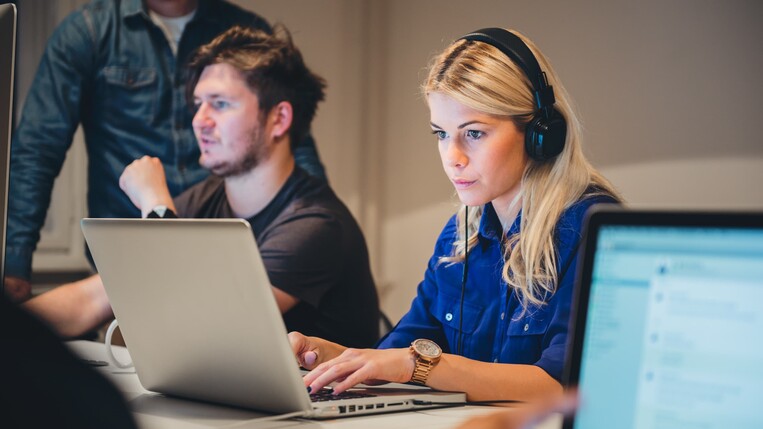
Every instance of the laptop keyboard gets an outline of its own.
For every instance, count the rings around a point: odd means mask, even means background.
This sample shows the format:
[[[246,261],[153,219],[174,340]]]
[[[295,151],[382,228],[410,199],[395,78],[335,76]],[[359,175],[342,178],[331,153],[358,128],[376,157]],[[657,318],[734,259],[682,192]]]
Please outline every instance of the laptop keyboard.
[[[333,394],[333,389],[329,388],[325,388],[315,393],[311,393],[310,396],[312,402],[322,402],[335,400],[352,399],[372,397],[377,396],[373,394],[362,393],[347,391],[342,392],[338,394]]]

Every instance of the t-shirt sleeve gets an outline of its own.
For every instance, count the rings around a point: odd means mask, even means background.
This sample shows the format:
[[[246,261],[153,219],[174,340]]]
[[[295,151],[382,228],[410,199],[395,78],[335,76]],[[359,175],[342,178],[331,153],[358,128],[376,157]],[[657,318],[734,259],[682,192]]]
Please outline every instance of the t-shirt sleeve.
[[[322,214],[303,214],[296,216],[292,216],[274,225],[258,240],[261,255],[272,285],[316,308],[325,294],[333,285],[338,284],[342,272],[341,265],[344,258],[342,254],[343,231],[338,220],[330,216]]]

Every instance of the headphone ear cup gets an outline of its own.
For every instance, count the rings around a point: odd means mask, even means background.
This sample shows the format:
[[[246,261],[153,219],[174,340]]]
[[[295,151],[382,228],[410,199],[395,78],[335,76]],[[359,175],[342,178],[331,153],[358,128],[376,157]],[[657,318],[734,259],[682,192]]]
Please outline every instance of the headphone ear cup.
[[[550,118],[546,118],[541,114],[536,115],[527,126],[525,132],[525,146],[527,154],[533,159],[537,161],[545,161],[555,157],[561,153],[564,148],[567,131],[567,126],[564,118],[555,108]]]

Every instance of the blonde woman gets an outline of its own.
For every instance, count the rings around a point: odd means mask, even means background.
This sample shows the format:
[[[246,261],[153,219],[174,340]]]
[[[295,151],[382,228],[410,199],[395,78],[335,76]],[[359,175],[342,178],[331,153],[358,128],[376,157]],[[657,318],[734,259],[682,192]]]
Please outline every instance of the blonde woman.
[[[313,370],[304,377],[308,390],[315,391],[334,381],[336,393],[362,382],[416,382],[441,390],[466,391],[469,400],[528,400],[560,392],[577,253],[585,211],[594,204],[618,202],[616,190],[583,158],[580,125],[567,94],[546,59],[528,39],[518,33],[492,27],[471,33],[450,45],[432,64],[422,89],[430,109],[432,131],[438,142],[443,168],[463,205],[442,230],[412,306],[396,327],[373,349],[350,349],[322,339],[291,332],[290,340],[301,366]]]

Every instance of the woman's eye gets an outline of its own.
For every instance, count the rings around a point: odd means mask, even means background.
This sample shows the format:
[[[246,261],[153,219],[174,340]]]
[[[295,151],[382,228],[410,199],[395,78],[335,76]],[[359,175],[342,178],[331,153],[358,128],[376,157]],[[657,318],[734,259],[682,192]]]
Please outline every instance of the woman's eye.
[[[466,135],[466,137],[473,140],[477,140],[483,137],[484,136],[484,132],[476,130],[467,130]]]
[[[433,130],[433,134],[437,137],[438,140],[442,140],[446,138],[447,137],[447,133],[445,131],[439,130]]]

